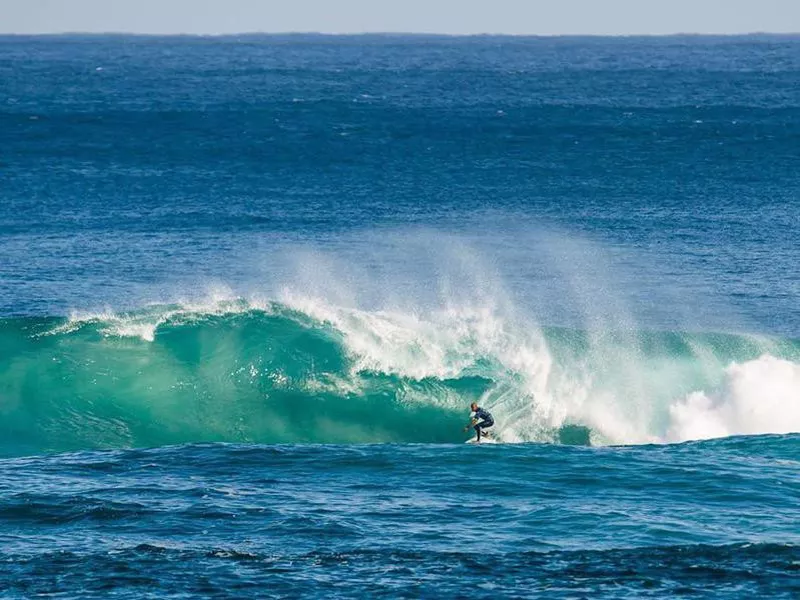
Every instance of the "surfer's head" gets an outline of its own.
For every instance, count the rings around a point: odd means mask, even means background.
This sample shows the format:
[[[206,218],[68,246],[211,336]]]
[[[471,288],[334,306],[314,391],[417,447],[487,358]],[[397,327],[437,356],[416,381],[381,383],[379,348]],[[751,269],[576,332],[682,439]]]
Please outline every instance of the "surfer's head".
[[[478,408],[478,407],[477,403],[473,402],[472,402],[470,406],[470,408],[473,412],[477,410]]]

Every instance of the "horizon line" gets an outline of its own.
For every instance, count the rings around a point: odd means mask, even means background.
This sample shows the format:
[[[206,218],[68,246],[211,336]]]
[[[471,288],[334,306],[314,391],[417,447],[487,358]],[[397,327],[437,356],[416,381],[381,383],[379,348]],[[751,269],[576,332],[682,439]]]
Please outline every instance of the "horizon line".
[[[544,38],[548,39],[559,38],[680,38],[692,37],[715,38],[757,37],[791,38],[800,36],[800,29],[796,32],[771,32],[763,31],[720,33],[686,32],[656,33],[567,33],[542,34],[512,33],[457,33],[382,31],[345,32],[301,31],[268,32],[262,31],[251,31],[216,33],[178,32],[163,32],[155,33],[149,32],[115,31],[18,32],[0,32],[0,37],[122,37],[165,38],[169,37],[202,38],[269,37],[406,37],[433,38]]]

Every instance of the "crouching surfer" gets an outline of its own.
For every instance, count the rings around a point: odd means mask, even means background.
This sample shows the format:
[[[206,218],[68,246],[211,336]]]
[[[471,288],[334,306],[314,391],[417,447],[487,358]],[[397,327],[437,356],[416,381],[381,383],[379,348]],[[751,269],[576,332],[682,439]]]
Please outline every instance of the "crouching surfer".
[[[470,407],[471,411],[470,418],[470,422],[463,430],[466,431],[470,428],[474,428],[476,432],[476,442],[480,443],[482,435],[486,437],[490,436],[488,432],[484,430],[494,425],[494,421],[492,415],[486,410],[478,406],[477,403],[473,402]]]

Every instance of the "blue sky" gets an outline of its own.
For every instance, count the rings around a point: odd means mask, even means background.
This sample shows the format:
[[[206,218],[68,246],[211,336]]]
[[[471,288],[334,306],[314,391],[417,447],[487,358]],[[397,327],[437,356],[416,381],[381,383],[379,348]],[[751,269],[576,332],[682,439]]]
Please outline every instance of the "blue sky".
[[[800,32],[800,0],[0,0],[0,33],[108,32],[220,34],[246,32],[318,32],[341,33],[379,32],[421,32],[459,34],[483,33],[534,34],[599,34],[603,35],[701,33]]]

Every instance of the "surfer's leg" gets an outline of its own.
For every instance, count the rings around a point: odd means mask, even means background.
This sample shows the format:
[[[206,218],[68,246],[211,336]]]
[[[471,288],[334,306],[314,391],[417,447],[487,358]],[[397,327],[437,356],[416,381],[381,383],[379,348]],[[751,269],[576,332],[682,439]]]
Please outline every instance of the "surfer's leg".
[[[476,424],[474,427],[474,428],[476,432],[476,439],[479,443],[480,442],[481,436],[481,431],[480,424]]]

